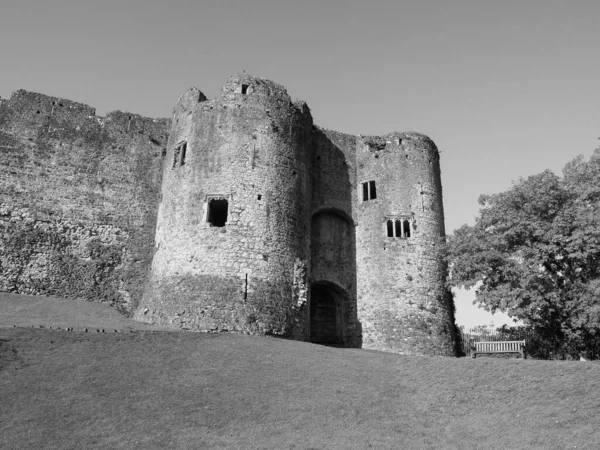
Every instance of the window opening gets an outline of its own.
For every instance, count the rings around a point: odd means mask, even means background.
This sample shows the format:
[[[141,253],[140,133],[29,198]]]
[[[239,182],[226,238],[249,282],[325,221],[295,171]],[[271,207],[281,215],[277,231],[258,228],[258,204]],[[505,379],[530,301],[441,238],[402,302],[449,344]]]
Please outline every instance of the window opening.
[[[247,94],[247,92],[249,85],[247,84],[242,84],[242,89],[241,93],[245,95]]]
[[[377,198],[376,194],[376,190],[375,181],[368,181],[370,182],[366,182],[362,183],[363,191],[363,201],[372,200]]]
[[[208,204],[208,209],[207,220],[211,226],[216,227],[224,227],[227,221],[228,209],[228,201],[224,199],[211,199]]]
[[[181,166],[185,164],[185,160],[187,147],[187,142],[185,142],[181,144],[181,155],[180,164]]]
[[[410,228],[410,224],[409,220],[404,220],[403,223],[403,237],[408,238],[412,237],[411,236]]]
[[[402,216],[395,218],[388,218],[386,222],[386,229],[388,237],[401,238],[410,238],[412,233],[413,223],[412,225],[411,219]]]
[[[369,183],[370,195],[370,199],[375,199],[377,198],[376,193],[375,181],[370,181]]]
[[[173,161],[173,163],[172,168],[174,169],[177,165],[178,160],[181,149],[178,145],[174,150]]]
[[[176,146],[174,150],[173,163],[172,168],[174,169],[178,165],[180,166],[185,165],[185,161],[187,149],[187,142],[181,142],[180,144]]]
[[[247,298],[248,288],[248,275],[246,272],[245,277],[245,285],[244,296],[244,300],[248,299]]]

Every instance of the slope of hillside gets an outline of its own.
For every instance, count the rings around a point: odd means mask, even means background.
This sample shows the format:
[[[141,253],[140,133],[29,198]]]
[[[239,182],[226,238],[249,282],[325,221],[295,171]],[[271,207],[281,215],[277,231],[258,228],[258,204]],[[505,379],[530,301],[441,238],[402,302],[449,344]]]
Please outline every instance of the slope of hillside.
[[[600,439],[598,412],[600,405],[600,365],[592,363],[495,359],[491,358],[465,359],[410,357],[364,350],[332,348],[292,341],[228,334],[134,331],[105,333],[17,327],[0,329],[0,448],[74,448],[138,449],[163,448],[300,449],[429,448],[536,449],[595,448]]]

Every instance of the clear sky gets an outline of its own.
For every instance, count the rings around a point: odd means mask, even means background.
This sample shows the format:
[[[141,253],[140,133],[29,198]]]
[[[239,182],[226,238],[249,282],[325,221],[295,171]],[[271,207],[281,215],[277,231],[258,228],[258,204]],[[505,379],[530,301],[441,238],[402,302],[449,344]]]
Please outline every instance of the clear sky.
[[[193,85],[214,98],[230,75],[241,70],[276,81],[285,86],[292,97],[307,101],[317,125],[348,133],[373,134],[413,130],[428,134],[440,148],[447,232],[475,219],[478,195],[506,190],[513,180],[549,169],[559,172],[565,164],[579,154],[590,156],[600,137],[600,0],[445,0],[441,1],[363,0],[93,0],[0,0],[0,96],[5,98],[20,88],[75,100],[96,107],[99,114],[118,109],[153,117],[169,117],[179,94]],[[472,296],[461,292],[457,300],[458,324],[504,323],[504,317],[486,315],[471,306]]]

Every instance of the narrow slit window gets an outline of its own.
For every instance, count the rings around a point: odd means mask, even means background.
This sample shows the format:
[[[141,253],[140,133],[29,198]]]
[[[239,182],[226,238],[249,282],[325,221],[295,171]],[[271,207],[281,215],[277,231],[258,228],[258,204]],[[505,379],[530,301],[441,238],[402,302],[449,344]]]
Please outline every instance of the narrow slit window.
[[[181,155],[180,164],[181,166],[185,164],[186,153],[187,149],[187,142],[185,142],[181,144]]]
[[[173,169],[177,167],[177,164],[178,162],[181,149],[178,145],[174,150],[173,161],[172,169],[173,167]]]
[[[395,222],[394,220],[395,230],[395,237],[402,237],[401,228],[401,222],[397,220]]]
[[[403,225],[403,233],[405,238],[410,238],[411,236],[410,224],[409,220],[404,220]]]
[[[393,222],[392,220],[388,220],[387,223],[387,236],[390,237],[394,237],[394,227]]]
[[[224,227],[227,221],[228,211],[228,201],[224,199],[211,199],[208,204],[208,209],[207,220],[211,226],[216,227]]]
[[[184,141],[177,145],[174,150],[173,161],[172,169],[173,167],[173,169],[179,166],[185,165],[185,161],[187,149],[187,142]]]

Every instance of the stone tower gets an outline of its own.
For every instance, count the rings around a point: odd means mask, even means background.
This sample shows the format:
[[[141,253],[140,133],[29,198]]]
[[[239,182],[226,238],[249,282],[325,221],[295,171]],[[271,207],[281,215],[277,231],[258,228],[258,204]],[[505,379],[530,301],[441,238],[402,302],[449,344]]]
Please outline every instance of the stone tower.
[[[444,216],[438,151],[434,143],[426,136],[416,133],[394,133],[381,137],[362,137],[357,140],[357,173],[359,204],[358,208],[357,249],[358,315],[363,327],[363,346],[380,350],[430,354],[451,354],[454,350],[454,323],[453,304],[445,285],[447,269],[442,257],[442,246],[445,240]]]
[[[184,93],[175,107],[164,170],[156,233],[156,248],[150,280],[135,318],[186,329],[232,330],[260,334],[290,335],[298,339],[308,339],[306,322],[307,270],[309,255],[310,201],[310,146],[312,119],[307,106],[302,102],[292,102],[285,89],[273,82],[241,74],[230,79],[217,99],[209,100],[195,87]]]
[[[361,137],[314,127],[308,107],[302,102],[293,102],[283,87],[262,78],[241,74],[233,76],[216,99],[209,100],[194,87],[183,94],[175,107],[164,166],[156,233],[156,247],[149,281],[135,319],[191,330],[231,330],[254,334],[274,334],[308,341],[413,354],[455,355],[454,314],[452,298],[444,286],[447,270],[441,254],[445,237],[439,157],[435,143],[418,133],[395,133],[382,137]]]

